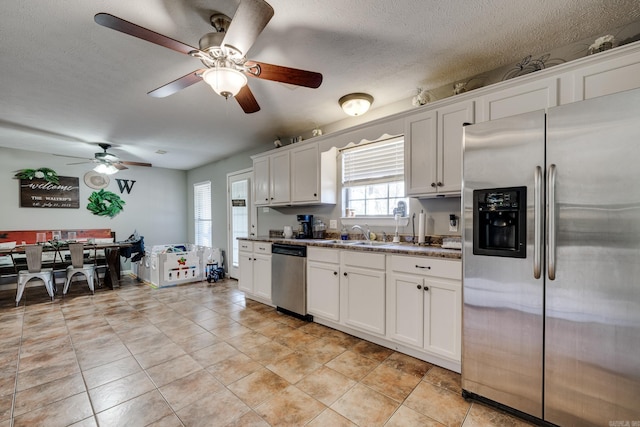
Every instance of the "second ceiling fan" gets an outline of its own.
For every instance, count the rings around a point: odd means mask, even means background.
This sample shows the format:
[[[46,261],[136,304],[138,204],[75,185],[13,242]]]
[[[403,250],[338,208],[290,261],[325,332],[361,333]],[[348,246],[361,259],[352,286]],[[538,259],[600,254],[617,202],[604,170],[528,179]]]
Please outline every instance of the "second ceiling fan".
[[[166,97],[194,84],[204,80],[220,95],[226,98],[234,97],[246,114],[259,111],[260,107],[248,86],[246,76],[312,88],[318,88],[322,82],[322,74],[298,69],[247,60],[246,54],[275,13],[273,9],[265,0],[242,0],[232,20],[224,14],[214,13],[211,17],[211,23],[216,31],[204,35],[199,42],[199,49],[107,13],[97,13],[94,18],[95,22],[101,25],[199,59],[206,68],[201,68],[149,92],[152,97]]]

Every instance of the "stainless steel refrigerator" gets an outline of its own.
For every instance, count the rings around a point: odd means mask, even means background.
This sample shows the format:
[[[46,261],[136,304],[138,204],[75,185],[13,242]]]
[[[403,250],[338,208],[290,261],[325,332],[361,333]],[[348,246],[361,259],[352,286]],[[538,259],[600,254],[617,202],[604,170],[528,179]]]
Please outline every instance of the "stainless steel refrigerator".
[[[553,424],[565,426],[640,425],[640,90],[633,90],[535,112],[465,127],[463,166],[463,320],[462,387],[465,396],[495,403]]]

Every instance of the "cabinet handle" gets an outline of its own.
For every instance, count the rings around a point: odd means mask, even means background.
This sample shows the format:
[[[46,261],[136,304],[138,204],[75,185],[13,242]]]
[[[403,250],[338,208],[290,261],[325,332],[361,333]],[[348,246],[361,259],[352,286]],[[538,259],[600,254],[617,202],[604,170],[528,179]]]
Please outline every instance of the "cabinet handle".
[[[342,274],[346,277],[347,276],[347,272],[345,272]]]
[[[435,188],[436,187],[436,183],[434,182],[432,182],[431,185],[431,187]]]
[[[314,193],[313,196],[316,197],[317,197],[317,193]]]
[[[334,271],[334,275],[339,275],[337,274],[339,273]],[[345,272],[345,274],[346,274],[346,273]]]
[[[429,291],[429,287],[428,286],[424,286],[424,291]]]
[[[415,268],[425,269],[429,270],[432,268],[429,266],[425,266],[415,265]]]
[[[444,185],[443,184],[442,182],[438,182],[437,185],[438,186],[440,187]]]
[[[266,199],[264,200],[268,202],[270,200],[268,198],[264,198]]]
[[[419,290],[423,288],[422,287],[421,285],[417,285],[417,289]]]

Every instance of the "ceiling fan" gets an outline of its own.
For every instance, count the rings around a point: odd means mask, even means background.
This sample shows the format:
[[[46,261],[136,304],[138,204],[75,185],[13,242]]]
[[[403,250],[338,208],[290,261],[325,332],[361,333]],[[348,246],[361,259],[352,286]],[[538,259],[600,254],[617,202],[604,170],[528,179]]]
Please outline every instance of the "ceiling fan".
[[[98,152],[94,154],[94,158],[90,159],[86,159],[86,161],[75,163],[71,163],[68,165],[73,165],[87,163],[91,162],[96,163],[95,171],[99,173],[108,174],[112,174],[117,172],[120,170],[124,170],[129,169],[124,165],[150,167],[153,165],[149,163],[126,161],[120,160],[119,157],[107,151],[112,145],[105,143],[100,143],[98,144],[103,150],[103,152]],[[74,157],[72,156],[63,156],[66,157]]]
[[[199,42],[199,49],[137,25],[107,13],[97,13],[93,19],[98,24],[176,51],[200,59],[206,68],[201,68],[149,92],[150,96],[162,98],[171,95],[202,80],[206,81],[214,91],[225,98],[234,97],[246,114],[259,111],[260,107],[248,86],[246,76],[312,88],[318,88],[322,82],[322,74],[314,72],[248,60],[246,54],[275,13],[273,9],[265,0],[242,0],[232,20],[226,15],[215,12],[210,19],[215,31],[204,35]]]

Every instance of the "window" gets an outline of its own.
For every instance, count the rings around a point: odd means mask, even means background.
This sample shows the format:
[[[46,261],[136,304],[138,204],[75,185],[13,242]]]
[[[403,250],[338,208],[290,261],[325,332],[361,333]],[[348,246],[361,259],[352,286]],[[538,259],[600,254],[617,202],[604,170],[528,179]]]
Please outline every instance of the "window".
[[[195,243],[197,245],[211,247],[212,245],[212,226],[211,203],[211,181],[194,184],[194,211]]]
[[[407,200],[404,194],[404,141],[401,137],[391,139],[350,148],[342,150],[342,165],[343,207],[354,210],[357,216],[393,216],[400,201],[407,207]]]

